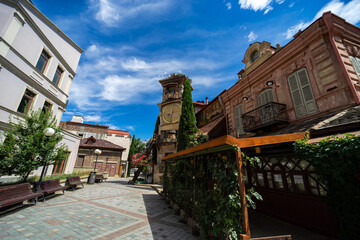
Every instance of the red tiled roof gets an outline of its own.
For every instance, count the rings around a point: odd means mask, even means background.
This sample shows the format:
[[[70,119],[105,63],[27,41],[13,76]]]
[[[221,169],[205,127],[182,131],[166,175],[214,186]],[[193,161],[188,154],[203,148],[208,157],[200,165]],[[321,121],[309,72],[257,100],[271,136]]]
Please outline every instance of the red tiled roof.
[[[108,126],[104,126],[97,124],[91,124],[76,122],[71,121],[67,121],[66,124],[71,124],[82,125],[91,126],[103,128],[109,128]]]
[[[117,130],[109,129],[108,132],[108,134],[115,134],[121,136],[128,135],[126,136],[131,136],[129,132],[127,131],[121,130]]]
[[[205,106],[207,104],[200,102],[193,102],[194,106],[195,105]]]
[[[88,137],[90,138],[82,139],[81,140],[79,148],[94,148],[105,149],[122,151],[126,149],[118,145],[112,143],[106,140],[100,139],[96,139],[93,137]]]

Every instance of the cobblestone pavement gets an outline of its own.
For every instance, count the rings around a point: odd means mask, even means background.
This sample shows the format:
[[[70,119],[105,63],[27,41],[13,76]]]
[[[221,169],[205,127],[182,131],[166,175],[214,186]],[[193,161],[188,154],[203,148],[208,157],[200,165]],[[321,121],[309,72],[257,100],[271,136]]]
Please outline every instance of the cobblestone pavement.
[[[60,194],[48,199],[44,202],[40,202],[35,206],[26,206],[7,213],[0,216],[0,239],[96,239],[115,239],[136,240],[151,239],[158,240],[169,239],[173,240],[188,239],[198,239],[191,235],[191,228],[187,225],[181,222],[181,218],[173,214],[173,210],[166,205],[164,201],[152,188],[147,186],[138,186],[128,185],[126,179],[110,178],[107,182],[91,185],[86,185],[83,189],[79,188],[75,191],[66,191],[64,195]]]

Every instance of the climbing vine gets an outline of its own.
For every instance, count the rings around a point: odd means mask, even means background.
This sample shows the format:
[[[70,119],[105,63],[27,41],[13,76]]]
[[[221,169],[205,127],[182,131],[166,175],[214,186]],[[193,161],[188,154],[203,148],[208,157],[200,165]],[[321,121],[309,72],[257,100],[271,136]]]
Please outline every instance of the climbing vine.
[[[242,222],[241,200],[239,195],[238,174],[235,155],[235,151],[224,151],[203,155],[183,158],[167,162],[164,177],[164,184],[166,195],[173,200],[190,216],[199,224],[201,239],[238,239],[239,234],[243,233]],[[255,203],[251,198],[261,199],[260,195],[251,188],[246,197],[250,206],[255,207]]]
[[[306,140],[299,140],[294,145],[294,150],[301,158],[310,162],[315,168],[316,173],[320,176],[321,180],[328,188],[326,199],[329,205],[337,218],[340,232],[339,239],[357,239],[360,234],[360,230],[359,226],[360,220],[360,168],[360,136],[347,135],[343,137],[330,137],[315,143],[310,143]]]

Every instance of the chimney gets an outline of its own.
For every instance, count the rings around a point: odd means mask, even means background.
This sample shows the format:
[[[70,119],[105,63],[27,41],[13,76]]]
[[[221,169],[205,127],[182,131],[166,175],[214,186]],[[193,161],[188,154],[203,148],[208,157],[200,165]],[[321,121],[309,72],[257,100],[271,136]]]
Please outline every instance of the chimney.
[[[209,102],[208,101],[208,97],[206,97],[206,106]]]

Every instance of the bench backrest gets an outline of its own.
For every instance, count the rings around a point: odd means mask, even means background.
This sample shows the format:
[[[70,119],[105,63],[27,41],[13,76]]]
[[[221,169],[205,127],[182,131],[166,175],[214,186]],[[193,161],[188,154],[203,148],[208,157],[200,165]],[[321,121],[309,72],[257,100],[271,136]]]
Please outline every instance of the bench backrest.
[[[59,186],[60,184],[60,179],[52,179],[50,180],[49,180],[41,182],[40,188],[44,190],[45,189],[49,189],[53,187]]]
[[[67,177],[67,181],[70,182],[68,183],[80,181],[80,177],[78,176],[75,176],[71,177]]]
[[[2,200],[14,198],[25,195],[25,194],[32,193],[31,187],[30,183],[21,183],[23,184],[18,184],[7,186],[0,187],[0,200]]]
[[[94,177],[97,179],[103,179],[104,178],[102,174],[98,174]]]

